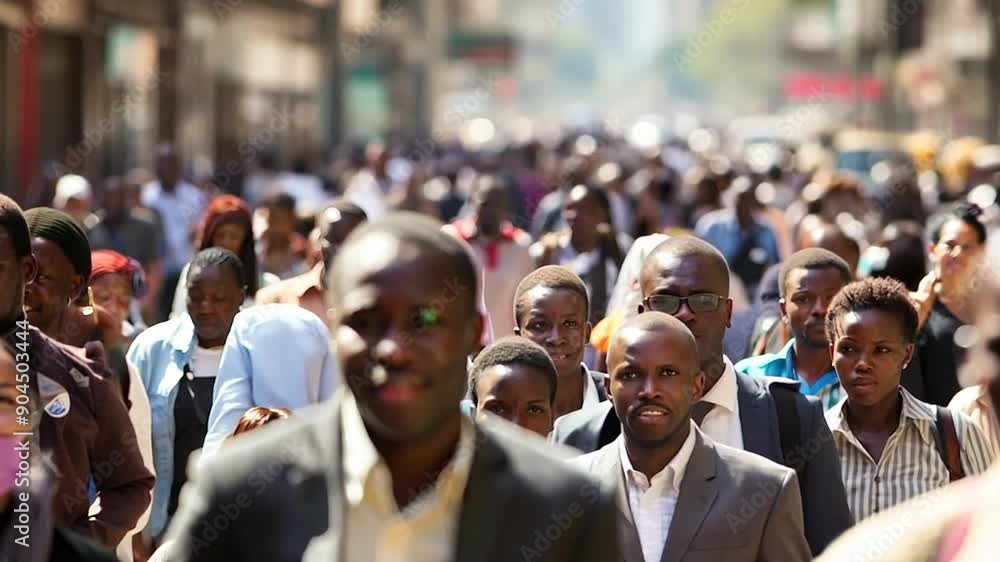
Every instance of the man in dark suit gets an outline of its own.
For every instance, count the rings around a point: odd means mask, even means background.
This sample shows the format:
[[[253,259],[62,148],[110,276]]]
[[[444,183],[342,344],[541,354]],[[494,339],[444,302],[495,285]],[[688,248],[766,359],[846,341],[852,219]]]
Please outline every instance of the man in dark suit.
[[[620,491],[620,531],[625,562],[725,560],[729,562],[802,561],[811,559],[803,528],[801,501],[795,472],[760,456],[720,445],[704,435],[690,419],[690,410],[702,392],[704,381],[694,337],[679,320],[659,312],[649,312],[625,321],[612,338],[608,356],[611,401],[622,422],[623,435],[602,449],[571,461]]]
[[[803,505],[806,536],[813,553],[817,554],[854,522],[847,504],[838,457],[820,404],[816,399],[799,395],[797,383],[770,379],[756,379],[736,373],[722,349],[722,341],[731,316],[731,302],[728,297],[729,273],[727,264],[719,252],[705,242],[693,237],[682,236],[669,239],[653,250],[643,266],[640,281],[643,299],[638,311],[654,310],[671,314],[683,322],[693,333],[698,344],[701,367],[706,377],[704,394],[691,415],[703,432],[717,442],[757,454],[797,470]],[[589,453],[616,439],[622,425],[609,403],[585,411],[575,412],[557,421],[552,436],[555,441]]]
[[[560,468],[543,443],[505,429],[478,428],[459,411],[459,403],[466,391],[466,357],[477,348],[483,326],[476,307],[477,277],[472,258],[460,242],[440,231],[440,223],[413,214],[401,213],[361,227],[346,242],[333,265],[328,286],[335,343],[348,388],[330,401],[222,447],[220,454],[193,471],[169,535],[171,560],[301,561],[454,561],[477,560],[604,561],[619,557],[615,536],[613,495],[571,468]]]

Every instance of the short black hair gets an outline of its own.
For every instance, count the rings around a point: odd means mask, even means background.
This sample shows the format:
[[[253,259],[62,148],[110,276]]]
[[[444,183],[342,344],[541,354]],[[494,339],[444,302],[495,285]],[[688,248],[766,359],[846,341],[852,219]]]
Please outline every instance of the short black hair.
[[[570,191],[567,195],[564,201],[564,205],[569,202],[569,193],[579,188],[583,188],[585,191],[584,199],[592,199],[597,203],[598,207],[602,209],[608,221],[612,220],[612,210],[609,196],[604,190],[589,184],[582,183],[572,187]]]
[[[582,299],[584,303],[584,317],[589,319],[590,311],[590,305],[589,298],[585,284],[579,276],[571,270],[563,266],[549,265],[538,268],[523,278],[516,288],[514,299],[514,307],[515,325],[519,327],[521,316],[525,311],[522,301],[523,295],[537,287],[566,290],[577,293]]]
[[[268,209],[279,209],[294,214],[296,210],[296,206],[297,202],[295,197],[285,192],[280,192],[268,198],[263,202],[262,206]]]
[[[947,212],[939,214],[931,218],[929,222],[927,234],[928,239],[934,244],[939,243],[943,226],[955,218],[964,222],[974,229],[977,235],[977,239],[980,244],[985,243],[987,236],[987,232],[985,227],[980,218],[983,212],[981,208],[974,204],[962,202],[956,205]]]
[[[919,325],[918,315],[905,286],[897,280],[888,278],[867,278],[848,284],[835,296],[829,307],[826,318],[826,331],[830,342],[834,342],[839,332],[839,321],[846,313],[876,310],[891,313],[899,319],[906,343],[915,341]]]
[[[244,283],[244,267],[242,262],[236,254],[228,250],[218,247],[211,247],[199,252],[192,260],[188,268],[188,280],[192,279],[195,271],[201,270],[207,267],[216,266],[229,271],[233,274],[238,285],[242,286]]]
[[[832,252],[821,248],[807,248],[798,251],[791,255],[781,266],[779,282],[779,294],[781,299],[785,299],[787,290],[786,285],[788,277],[792,271],[799,269],[813,270],[824,269],[835,269],[841,276],[845,283],[850,283],[853,278],[848,264],[843,259]]]
[[[499,365],[520,365],[532,368],[544,373],[550,388],[550,402],[554,402],[557,388],[557,372],[553,362],[544,349],[539,345],[526,338],[518,336],[508,336],[498,340],[484,349],[476,358],[470,370],[469,379],[470,396],[473,403],[478,405],[478,395],[477,386],[482,372],[488,368]]]
[[[27,224],[23,211],[16,201],[5,195],[0,194],[0,227],[5,229],[11,241],[15,255],[18,259],[23,258],[31,253],[31,247],[29,230]]]
[[[440,256],[454,267],[459,276],[459,280],[469,288],[467,299],[471,310],[477,310],[479,302],[479,276],[477,264],[469,246],[458,239],[444,232],[440,221],[418,213],[407,211],[396,211],[376,221],[365,223],[357,228],[348,236],[327,273],[327,285],[331,304],[339,302],[340,294],[340,279],[342,270],[355,267],[357,263],[345,263],[345,256],[349,255],[348,249],[374,234],[387,234],[400,241],[411,244]]]

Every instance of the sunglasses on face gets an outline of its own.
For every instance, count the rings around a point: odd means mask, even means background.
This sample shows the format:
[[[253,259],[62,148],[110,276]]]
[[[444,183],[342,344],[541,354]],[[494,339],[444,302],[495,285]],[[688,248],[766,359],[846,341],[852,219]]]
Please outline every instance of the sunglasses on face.
[[[709,293],[700,293],[684,297],[680,297],[672,295],[651,295],[645,299],[645,306],[651,310],[661,312],[672,315],[676,314],[684,303],[694,312],[707,312],[717,310],[721,302],[728,300],[724,297]]]

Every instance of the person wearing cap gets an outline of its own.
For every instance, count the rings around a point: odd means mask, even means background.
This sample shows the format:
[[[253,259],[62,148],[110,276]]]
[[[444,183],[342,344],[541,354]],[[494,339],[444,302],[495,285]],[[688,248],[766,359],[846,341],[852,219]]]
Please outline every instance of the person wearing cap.
[[[79,226],[67,215],[53,209],[34,209],[29,216],[11,199],[0,195],[0,274],[0,335],[27,357],[32,386],[37,392],[41,416],[37,438],[40,449],[50,455],[61,476],[53,500],[53,520],[110,547],[117,545],[136,524],[149,504],[154,476],[144,464],[133,424],[115,384],[95,371],[104,367],[87,359],[82,350],[65,345],[43,332],[47,329],[58,336],[58,323],[50,323],[43,328],[31,324],[25,314],[25,286],[42,283],[52,287],[51,294],[63,296],[63,307],[68,307],[78,294],[53,282],[53,265],[63,273],[62,283],[80,290],[90,271],[90,250]],[[38,290],[31,290],[36,298],[32,316],[43,308],[37,306]],[[37,244],[41,256],[33,255],[33,242]],[[91,482],[96,492],[91,496]]]
[[[368,220],[365,212],[358,206],[344,199],[340,199],[331,203],[318,214],[316,226],[310,236],[313,253],[320,255],[321,259],[309,271],[261,289],[257,293],[254,301],[258,304],[295,304],[312,312],[325,322],[327,307],[325,296],[325,272],[341,246],[353,230]]]
[[[58,180],[53,201],[53,207],[70,215],[77,224],[86,228],[97,221],[97,217],[92,214],[91,210],[93,199],[93,192],[90,184],[84,177],[72,174],[63,176]]]

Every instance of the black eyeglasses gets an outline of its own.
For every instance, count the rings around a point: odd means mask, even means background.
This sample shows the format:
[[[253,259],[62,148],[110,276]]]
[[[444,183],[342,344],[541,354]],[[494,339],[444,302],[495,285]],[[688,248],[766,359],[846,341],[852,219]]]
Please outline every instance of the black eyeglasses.
[[[694,312],[705,312],[717,310],[721,301],[729,300],[725,297],[709,293],[701,293],[683,297],[659,294],[649,296],[645,300],[646,307],[651,310],[673,315],[679,311],[683,303],[687,303],[687,306]]]

